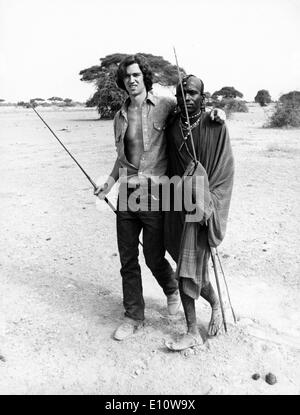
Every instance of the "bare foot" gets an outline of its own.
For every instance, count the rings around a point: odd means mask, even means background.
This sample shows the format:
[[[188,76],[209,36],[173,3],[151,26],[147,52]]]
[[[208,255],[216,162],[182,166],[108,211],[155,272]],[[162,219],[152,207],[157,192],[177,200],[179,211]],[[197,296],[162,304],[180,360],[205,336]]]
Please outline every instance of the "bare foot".
[[[222,326],[222,322],[223,322],[221,310],[220,306],[218,305],[217,307],[213,307],[212,310],[211,319],[208,328],[208,336],[216,336],[219,332]]]
[[[187,333],[182,336],[178,341],[166,341],[165,343],[168,348],[173,351],[179,351],[187,349],[194,346],[201,345],[203,344],[203,340],[199,334],[195,334]]]

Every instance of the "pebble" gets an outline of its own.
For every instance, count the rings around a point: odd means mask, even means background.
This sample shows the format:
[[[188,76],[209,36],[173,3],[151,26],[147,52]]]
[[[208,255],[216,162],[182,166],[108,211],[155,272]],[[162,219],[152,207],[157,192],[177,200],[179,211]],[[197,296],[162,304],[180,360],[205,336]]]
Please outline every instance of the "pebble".
[[[4,356],[2,355],[0,355],[0,361],[5,362],[6,362],[6,360]]]
[[[190,356],[194,353],[192,349],[191,351],[191,348],[186,349],[188,350],[183,351],[183,355],[186,357]]]
[[[257,380],[261,377],[260,376],[258,373],[254,373],[252,376],[252,379]]]
[[[268,384],[273,385],[276,383],[277,383],[277,379],[275,375],[274,374],[270,372],[271,373],[269,373],[265,376],[265,380]]]

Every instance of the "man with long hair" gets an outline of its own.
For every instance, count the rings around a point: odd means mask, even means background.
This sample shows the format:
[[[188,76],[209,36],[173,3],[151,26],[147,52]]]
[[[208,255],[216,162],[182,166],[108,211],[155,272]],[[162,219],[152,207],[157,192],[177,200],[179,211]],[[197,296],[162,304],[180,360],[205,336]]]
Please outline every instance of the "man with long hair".
[[[146,263],[167,297],[168,310],[171,315],[177,313],[180,305],[180,299],[177,282],[172,269],[165,257],[163,230],[163,214],[161,210],[151,210],[151,194],[140,192],[138,197],[133,197],[141,190],[153,186],[152,179],[164,175],[167,168],[167,162],[165,132],[166,118],[175,106],[175,99],[166,97],[157,97],[152,94],[152,71],[146,59],[141,55],[133,55],[125,58],[120,64],[117,71],[117,85],[128,93],[128,98],[122,107],[116,114],[114,120],[114,130],[117,158],[113,168],[106,182],[97,188],[95,192],[100,198],[104,198],[118,179],[123,179],[119,191],[117,215],[117,236],[121,265],[121,271],[123,290],[123,302],[125,310],[125,318],[114,334],[115,340],[122,340],[130,336],[143,325],[145,304],[143,298],[141,272],[138,260],[139,248],[139,235],[143,229],[143,251]]]

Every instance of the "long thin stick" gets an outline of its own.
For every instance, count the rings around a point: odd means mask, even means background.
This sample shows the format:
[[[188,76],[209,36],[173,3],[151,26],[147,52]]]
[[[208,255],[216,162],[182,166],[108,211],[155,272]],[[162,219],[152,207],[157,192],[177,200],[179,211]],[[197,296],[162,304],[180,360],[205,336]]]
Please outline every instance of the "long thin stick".
[[[222,314],[225,331],[226,333],[227,331],[227,327],[225,314],[223,301],[221,292],[219,280],[218,275],[215,258],[215,255],[212,247],[210,247],[211,255],[214,269],[216,280],[217,288],[220,301],[221,310]]]
[[[93,181],[83,168],[75,158],[61,141],[50,127],[46,122],[36,110],[34,107],[34,106],[31,105],[31,107],[37,115],[50,131],[58,141],[64,149],[69,155],[81,170],[92,185],[94,189],[94,191],[97,187],[96,183]],[[116,214],[116,209],[110,201],[105,197],[104,200],[110,207]]]
[[[178,63],[175,47],[173,47],[176,63],[179,81],[181,89],[182,96],[184,104],[185,111],[186,115],[189,133],[191,140],[192,149],[193,153],[194,160],[195,164],[197,162],[197,158],[194,144],[192,132],[189,118],[188,113],[188,111],[186,103],[184,91],[183,87],[182,80]]]
[[[78,162],[75,158],[61,141],[49,126],[35,109],[32,105],[31,107],[38,116],[50,131],[62,146],[69,155],[77,165],[92,185],[95,191],[97,189],[97,185],[96,184],[90,177]],[[105,197],[103,200],[105,201],[115,214],[117,214],[117,211],[113,204]],[[142,243],[139,239],[139,243],[142,247],[143,245]]]
[[[219,262],[220,268],[222,273],[226,288],[227,294],[231,309],[233,317],[235,323],[237,323],[236,317],[235,314],[231,301],[229,293],[229,291],[226,280],[222,265],[219,254],[217,248],[216,249],[216,254]]]

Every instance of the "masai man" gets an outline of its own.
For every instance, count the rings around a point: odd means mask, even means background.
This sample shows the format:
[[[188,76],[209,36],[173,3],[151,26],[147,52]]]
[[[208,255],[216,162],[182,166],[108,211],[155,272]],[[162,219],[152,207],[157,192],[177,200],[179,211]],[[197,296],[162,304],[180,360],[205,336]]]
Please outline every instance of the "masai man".
[[[208,330],[208,336],[214,336],[219,332],[222,322],[222,316],[218,298],[209,279],[208,270],[208,263],[210,256],[210,247],[217,247],[224,238],[233,184],[234,164],[228,131],[226,125],[214,122],[209,114],[204,111],[204,85],[200,79],[192,75],[184,77],[182,83],[193,141],[190,136],[181,85],[177,86],[176,94],[179,110],[175,116],[171,119],[166,131],[169,163],[169,177],[178,176],[182,177],[183,187],[183,192],[191,192],[195,204],[194,219],[192,212],[187,212],[186,209],[178,210],[173,209],[169,212],[165,212],[165,243],[168,251],[177,264],[176,276],[179,282],[179,289],[187,325],[187,333],[176,342],[168,342],[167,346],[173,350],[183,350],[203,342],[198,330],[195,307],[195,301],[200,295],[210,303],[212,312]],[[188,184],[189,174],[198,180]]]

